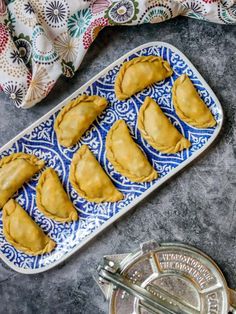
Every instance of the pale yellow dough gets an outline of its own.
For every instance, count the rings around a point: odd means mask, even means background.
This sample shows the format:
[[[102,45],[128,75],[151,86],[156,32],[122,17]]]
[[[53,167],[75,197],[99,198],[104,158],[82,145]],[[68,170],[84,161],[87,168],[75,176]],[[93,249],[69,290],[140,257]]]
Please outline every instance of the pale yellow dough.
[[[32,219],[27,213],[15,200],[11,199],[4,205],[3,210],[3,232],[5,237],[7,241],[17,249],[26,253],[30,255],[38,255],[48,253],[52,251],[57,244],[47,236],[42,230]]]
[[[146,97],[144,102],[139,111],[138,118],[138,128],[141,134],[146,141],[154,148],[164,153],[172,154],[180,151],[191,146],[191,143],[173,126],[169,120],[165,115],[157,103],[150,97]]]
[[[68,147],[72,146],[78,142],[81,137],[94,121],[101,112],[106,108],[107,104],[107,100],[103,97],[82,95],[74,100],[70,101],[59,113],[55,121],[54,127],[59,143],[63,146]]]
[[[124,120],[117,120],[113,125],[109,131],[107,135],[106,142],[106,151],[107,157],[117,172],[128,178],[130,180],[134,182],[148,182],[153,180],[157,178],[157,173],[151,165],[143,153],[134,141],[131,136],[128,128]]]
[[[152,84],[163,80],[172,75],[173,72],[168,62],[157,56],[140,56],[142,57],[137,57],[129,61],[124,63],[121,68],[117,75],[115,82],[115,92],[116,96],[119,100],[123,100],[128,98]]]
[[[47,217],[55,220],[59,222],[65,222],[76,221],[78,218],[78,214],[72,203],[69,198],[64,189],[56,173],[52,168],[47,168],[42,174],[39,180],[38,184],[36,188],[36,203],[39,210]]]
[[[36,156],[23,153],[15,153],[3,158],[0,161],[0,208],[2,208],[7,201],[12,197],[17,190],[37,172],[44,166],[44,161],[38,159]]]
[[[98,203],[103,202],[115,202],[123,199],[122,193],[117,190],[110,179],[101,166],[92,153],[89,149],[87,145],[82,145],[80,149],[74,154],[71,165],[70,170],[70,174],[69,179],[73,187],[78,193],[81,196],[89,201]]]
[[[217,124],[211,112],[199,95],[196,90],[193,84],[189,78],[186,74],[182,74],[174,83],[172,91],[173,102],[177,115],[185,122],[189,124],[194,127],[200,128],[204,128],[213,127]]]

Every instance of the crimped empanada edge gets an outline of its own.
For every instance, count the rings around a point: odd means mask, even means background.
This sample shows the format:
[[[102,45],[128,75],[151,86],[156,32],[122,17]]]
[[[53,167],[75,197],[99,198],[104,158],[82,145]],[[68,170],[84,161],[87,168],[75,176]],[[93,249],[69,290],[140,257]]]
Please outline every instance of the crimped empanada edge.
[[[3,157],[0,161],[0,168],[14,160],[19,159],[24,159],[32,165],[37,167],[38,169],[38,171],[42,169],[43,168],[45,163],[44,162],[43,160],[39,159],[34,155],[32,154],[28,154],[20,152],[18,153],[14,153],[8,156]]]
[[[32,176],[27,178],[27,179],[22,185],[29,180],[39,171],[43,168],[45,164],[43,160],[39,159],[34,155],[33,155],[20,152],[18,153],[14,153],[4,157],[0,160],[0,167],[1,169],[4,165],[9,164],[13,161],[19,159],[23,159],[27,161],[27,162],[35,167],[37,167],[36,168]],[[6,202],[0,204],[0,210],[6,203]],[[12,197],[14,193],[8,198],[7,202],[11,197]],[[16,192],[18,189],[14,191]]]
[[[54,169],[50,168],[47,168],[41,175],[39,179],[38,183],[36,187],[36,203],[37,207],[46,217],[61,223],[74,221],[78,220],[78,214],[76,210],[74,208],[75,212],[70,213],[69,217],[65,218],[62,218],[54,215],[47,211],[47,210],[42,203],[41,200],[42,189],[44,184],[46,180],[48,175],[50,175],[54,176],[54,172],[55,173],[57,177],[57,175]],[[73,219],[75,218],[75,214],[77,215],[77,219]]]
[[[87,200],[91,202],[99,203],[104,202],[116,202],[122,199],[123,199],[123,194],[113,185],[116,191],[117,197],[113,197],[108,199],[106,198],[92,198],[87,195],[80,187],[78,182],[77,181],[75,176],[76,166],[80,159],[82,159],[84,154],[86,150],[89,150],[88,146],[84,144],[79,149],[73,156],[70,168],[69,180],[72,186],[79,195]],[[110,180],[112,184],[113,184],[112,180],[110,178],[107,174],[104,169],[103,170]],[[120,197],[118,197],[119,194]]]
[[[150,62],[160,61],[165,64],[164,65],[164,66],[168,65],[168,69],[166,70],[170,71],[169,75],[166,78],[172,75],[173,71],[170,66],[168,62],[161,57],[157,56],[141,56],[130,60],[130,61],[125,62],[121,67],[116,77],[114,87],[116,96],[118,100],[124,100],[131,97],[131,96],[124,93],[123,94],[122,87],[122,83],[126,70],[131,66],[137,63],[149,61]]]
[[[182,74],[181,76],[176,79],[173,85],[172,90],[172,96],[173,102],[176,112],[180,119],[194,127],[199,128],[203,128],[214,127],[216,124],[217,123],[214,117],[211,112],[210,113],[212,117],[211,121],[209,122],[204,123],[206,124],[198,123],[197,121],[193,120],[185,115],[181,109],[178,103],[176,92],[177,87],[181,85],[185,80],[186,78],[190,78],[185,74]],[[205,103],[204,103],[208,110],[211,111],[210,110]],[[191,80],[189,79],[191,82],[193,84]],[[194,85],[193,86],[195,89]]]
[[[154,140],[152,136],[149,135],[145,129],[144,122],[144,114],[146,109],[152,100],[152,98],[148,96],[147,96],[144,101],[144,102],[140,108],[138,115],[137,125],[140,132],[143,138],[155,149],[163,153],[169,154],[173,154],[183,150],[183,149],[188,148],[192,145],[191,144],[189,140],[187,139],[177,130],[182,137],[181,138],[176,144],[175,146],[164,146],[160,144],[159,144]]]
[[[112,135],[114,131],[118,128],[121,123],[125,123],[125,121],[123,120],[117,120],[112,126],[109,131],[106,138],[106,154],[107,158],[109,161],[113,166],[117,172],[126,177],[130,180],[134,182],[149,182],[157,178],[158,175],[156,171],[152,166],[151,163],[152,171],[149,176],[145,177],[140,177],[142,178],[133,175],[128,171],[120,165],[116,159],[112,150]],[[137,148],[139,149],[138,145]],[[147,162],[149,162],[148,159]]]
[[[75,144],[71,144],[65,143],[68,141],[63,140],[61,137],[61,132],[60,125],[66,113],[70,111],[73,108],[79,105],[79,104],[84,101],[93,102],[99,107],[103,107],[102,111],[103,110],[107,107],[108,103],[107,99],[103,97],[101,97],[97,95],[90,95],[92,96],[86,95],[82,95],[66,104],[60,111],[57,116],[54,123],[54,129],[56,133],[58,142],[63,146],[68,147],[69,147]]]
[[[11,199],[4,205],[3,210],[3,214],[2,218],[3,222],[3,233],[7,241],[15,248],[29,255],[35,256],[42,255],[46,253],[50,253],[55,247],[56,246],[56,242],[55,242],[44,233],[45,237],[47,237],[48,241],[47,245],[43,248],[45,249],[35,252],[34,252],[23,246],[14,240],[11,236],[9,232],[9,228],[8,223],[9,223],[8,219],[9,215],[7,215],[6,210],[6,206],[11,206],[10,201],[14,207],[13,211],[14,211],[17,205],[17,202],[15,200]],[[33,219],[32,221],[36,224],[36,223]]]

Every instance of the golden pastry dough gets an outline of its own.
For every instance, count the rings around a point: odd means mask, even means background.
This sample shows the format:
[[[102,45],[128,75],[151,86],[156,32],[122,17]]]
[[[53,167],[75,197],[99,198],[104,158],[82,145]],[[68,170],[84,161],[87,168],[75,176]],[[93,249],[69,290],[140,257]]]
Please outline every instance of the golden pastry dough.
[[[59,222],[64,222],[75,221],[79,218],[77,212],[65,191],[56,173],[52,168],[47,168],[42,174],[39,180],[38,184],[36,188],[36,203],[39,210],[46,216]]]
[[[90,126],[101,112],[106,108],[107,104],[107,100],[103,97],[82,95],[74,100],[70,101],[59,113],[56,119],[54,126],[55,131],[57,135],[57,139],[62,146],[68,147],[72,146],[78,142],[78,141],[84,133]]]
[[[44,161],[40,160],[33,155],[30,155],[22,153],[15,153],[1,159],[0,162],[0,207],[1,209],[4,205],[23,184],[27,181],[37,172],[44,166]]]
[[[200,128],[204,128],[213,127],[217,124],[212,114],[209,109],[200,97],[190,79],[186,74],[182,74],[174,83],[172,91],[173,101],[175,109],[177,114],[182,120],[195,127]]]
[[[99,163],[86,145],[82,145],[80,149],[74,154],[71,165],[69,179],[73,187],[78,193],[79,195],[83,197],[89,201],[98,203],[103,202],[115,202],[123,199],[122,193],[117,190],[110,179],[104,171]]]
[[[132,138],[130,134],[127,126],[124,120],[117,120],[113,125],[109,131],[106,140],[106,151],[108,159],[114,167],[116,171],[129,179],[134,182],[148,182],[153,180],[157,178],[157,173],[148,161],[144,154],[139,148]]]
[[[153,56],[141,56],[124,63],[121,68],[116,78],[115,83],[115,90],[116,96],[119,100],[123,100],[128,98],[152,84],[163,80],[168,77],[172,75],[173,72],[168,62],[163,60],[161,57]]]
[[[143,137],[151,146],[160,151],[164,153],[175,153],[191,146],[191,143],[174,127],[158,105],[152,98],[146,97],[144,102],[139,111],[138,118],[138,127]]]
[[[32,219],[27,213],[15,200],[11,199],[4,205],[3,210],[3,232],[5,237],[7,241],[11,244],[17,249],[22,251],[30,255],[36,255],[48,253],[52,251],[57,244],[47,236],[42,230]]]

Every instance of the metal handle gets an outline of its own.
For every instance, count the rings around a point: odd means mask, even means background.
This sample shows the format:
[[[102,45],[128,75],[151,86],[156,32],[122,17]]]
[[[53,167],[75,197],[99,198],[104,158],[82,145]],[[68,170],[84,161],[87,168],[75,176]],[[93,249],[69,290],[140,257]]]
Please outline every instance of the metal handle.
[[[152,295],[144,289],[140,287],[139,286],[129,282],[121,276],[117,274],[113,274],[108,271],[104,269],[100,269],[99,276],[104,279],[112,283],[117,288],[119,288],[134,296],[138,298],[142,301],[142,306],[146,308],[148,310],[149,308],[152,312],[160,314],[160,310],[162,314],[188,314],[182,312],[178,309],[179,310],[170,309],[163,304],[164,302],[160,300],[158,303],[155,299],[154,301]]]
[[[160,314],[160,313],[167,314],[195,314],[200,312],[188,307],[187,311],[183,309],[186,305],[180,308],[176,301],[169,302],[164,298],[159,298],[155,296],[151,293],[145,289],[131,282],[119,274],[118,270],[114,263],[110,261],[104,260],[104,265],[99,267],[98,271],[100,277],[100,281],[107,281],[112,283],[115,288],[119,288],[127,292],[127,293],[136,297],[140,300],[140,306],[147,310],[151,313],[155,313]]]

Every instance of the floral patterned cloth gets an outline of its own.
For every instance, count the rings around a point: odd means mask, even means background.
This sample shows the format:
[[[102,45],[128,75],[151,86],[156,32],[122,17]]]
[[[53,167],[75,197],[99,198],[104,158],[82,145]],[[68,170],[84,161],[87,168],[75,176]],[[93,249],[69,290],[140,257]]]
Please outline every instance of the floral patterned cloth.
[[[80,65],[87,50],[102,28],[108,25],[133,25],[145,23],[157,23],[182,15],[223,24],[236,24],[236,0],[104,0],[16,0],[11,0],[7,2],[0,0],[0,88],[17,107],[30,108],[44,98],[50,91],[61,74],[71,78]]]

